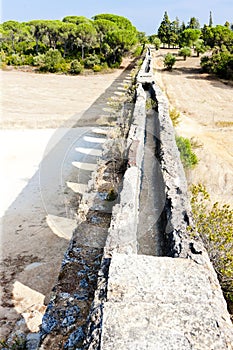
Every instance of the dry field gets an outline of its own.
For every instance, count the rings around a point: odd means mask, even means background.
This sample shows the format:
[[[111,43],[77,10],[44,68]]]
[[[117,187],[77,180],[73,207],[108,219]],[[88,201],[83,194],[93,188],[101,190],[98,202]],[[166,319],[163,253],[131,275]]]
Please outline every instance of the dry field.
[[[163,63],[163,58],[167,52],[177,53],[177,50],[169,49],[161,49],[155,53],[155,79],[166,94],[170,103],[170,108],[176,108],[181,114],[181,121],[176,131],[182,136],[190,138],[194,137],[197,142],[203,146],[195,150],[199,160],[198,166],[188,175],[190,183],[201,183],[205,184],[214,201],[233,205],[233,114],[232,110],[233,106],[233,87],[225,82],[219,80],[206,74],[201,73],[200,66],[200,58],[196,57],[187,58],[185,62],[182,57],[178,57],[174,69],[170,72],[164,70]]]

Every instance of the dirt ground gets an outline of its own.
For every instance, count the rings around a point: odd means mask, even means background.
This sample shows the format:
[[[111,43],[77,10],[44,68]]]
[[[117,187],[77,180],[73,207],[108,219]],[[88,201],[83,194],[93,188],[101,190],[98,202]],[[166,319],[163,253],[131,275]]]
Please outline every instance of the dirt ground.
[[[0,275],[1,280],[0,333],[0,339],[7,337],[12,331],[19,330],[26,332],[37,332],[51,292],[59,272],[62,258],[70,240],[73,228],[77,225],[72,214],[66,211],[70,200],[74,200],[74,193],[70,199],[61,186],[61,172],[68,173],[72,167],[69,157],[69,147],[74,146],[73,140],[80,140],[90,127],[78,127],[78,123],[82,116],[89,117],[87,112],[100,96],[106,92],[111,96],[115,87],[114,83],[120,81],[124,66],[130,62],[126,60],[123,67],[107,74],[98,74],[87,76],[70,76],[50,74],[39,74],[14,70],[1,72],[2,91],[1,96],[0,145],[1,181],[1,252]],[[68,235],[60,230],[58,234],[56,229],[47,218],[54,217],[56,222],[62,219],[62,224],[68,225],[70,229]],[[66,169],[64,164],[66,159],[70,161]],[[64,158],[60,159],[62,151]],[[72,156],[77,157],[77,152]]]
[[[201,72],[200,62],[200,58],[193,56],[184,61],[182,57],[178,57],[174,68],[171,72],[164,70],[163,63],[163,59],[166,53],[169,52],[176,54],[178,50],[168,49],[161,49],[155,53],[155,79],[167,96],[170,103],[170,108],[176,108],[181,114],[181,118],[180,123],[176,129],[179,135],[190,138],[194,137],[198,144],[203,146],[195,150],[200,162],[197,167],[188,175],[190,183],[200,183],[204,184],[211,195],[212,199],[221,203],[230,203],[233,207],[233,115],[232,111],[233,103],[233,86]],[[229,122],[228,127],[224,126],[224,122]]]

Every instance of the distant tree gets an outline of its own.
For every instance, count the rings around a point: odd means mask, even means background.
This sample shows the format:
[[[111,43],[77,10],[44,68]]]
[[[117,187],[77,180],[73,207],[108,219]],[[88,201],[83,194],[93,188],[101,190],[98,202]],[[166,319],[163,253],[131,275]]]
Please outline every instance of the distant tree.
[[[158,29],[158,36],[162,43],[164,44],[168,44],[169,48],[170,47],[171,41],[171,22],[168,16],[168,15],[167,11],[165,11],[163,19]]]
[[[36,43],[36,49],[35,47],[36,54],[38,54],[39,48],[39,43],[42,42],[43,38],[46,34],[46,21],[44,20],[33,20],[29,22],[28,23],[29,27],[32,34],[35,39]]]
[[[201,32],[201,31],[197,29],[193,29],[190,28],[186,29],[179,35],[179,43],[180,47],[185,47],[183,46],[191,47],[194,45],[194,41],[195,42],[200,38]]]
[[[18,41],[22,30],[22,24],[16,21],[11,20],[6,22],[5,21],[2,25],[2,28],[4,32],[5,36],[5,41],[11,43],[11,49],[13,53],[16,53],[16,48],[15,46]]]
[[[87,49],[91,47],[97,40],[97,33],[95,28],[93,24],[89,23],[82,23],[78,25],[77,26],[77,34],[76,39],[77,45],[81,47],[81,51],[82,59],[84,59],[85,53],[85,48]]]
[[[102,53],[102,51],[104,44],[106,41],[107,33],[118,29],[117,25],[116,23],[106,19],[97,19],[95,20],[94,20],[93,24],[96,29],[97,35],[97,41],[99,45],[100,53]]]
[[[188,28],[193,29],[200,29],[200,24],[198,19],[194,17],[191,17],[189,22],[188,24]]]
[[[82,23],[90,23],[91,21],[91,20],[83,16],[67,16],[65,17],[64,17],[62,21],[66,23],[72,23],[78,25]]]
[[[172,70],[173,67],[176,61],[176,57],[170,53],[167,53],[164,59],[164,67],[168,69],[168,70]]]
[[[213,25],[212,13],[210,10],[209,23],[209,27],[212,27]]]
[[[63,47],[63,57],[66,57],[67,53],[68,50],[73,51],[74,43],[76,37],[77,31],[77,27],[74,23],[68,22],[61,22],[60,33],[60,41]]]
[[[204,45],[204,41],[202,39],[198,39],[194,44],[194,50],[197,54],[197,56],[198,58],[200,54],[205,52],[207,51],[207,47]]]
[[[157,37],[155,37],[152,43],[157,51],[158,49],[159,51],[160,45],[161,47],[161,42],[159,38]]]
[[[170,42],[171,40],[171,45],[176,46],[178,45],[178,42],[180,30],[179,20],[177,16],[175,20],[171,22],[171,37]]]
[[[145,33],[146,32],[138,32],[137,36],[138,38],[139,43],[142,45],[142,52],[144,51],[145,47],[145,45],[149,42],[147,37]]]
[[[179,56],[183,56],[184,60],[186,60],[186,58],[191,56],[191,48],[189,47],[183,47],[179,50],[178,54]]]

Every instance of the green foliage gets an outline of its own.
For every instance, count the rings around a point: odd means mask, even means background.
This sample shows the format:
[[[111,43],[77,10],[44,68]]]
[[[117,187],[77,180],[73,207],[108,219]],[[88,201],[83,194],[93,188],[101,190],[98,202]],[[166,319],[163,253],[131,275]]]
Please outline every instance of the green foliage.
[[[207,47],[204,45],[204,41],[202,39],[198,39],[194,44],[194,50],[197,54],[197,56],[198,58],[200,54],[205,52],[207,51]]]
[[[174,108],[169,111],[169,115],[172,121],[174,127],[175,127],[179,124],[180,120],[180,112],[177,111],[176,108]]]
[[[96,72],[96,73],[101,71],[102,70],[102,66],[97,64],[95,64],[92,68],[93,71]]]
[[[192,195],[191,202],[193,215],[195,223],[195,229],[197,233],[199,233],[208,252],[209,256],[218,275],[220,283],[232,313],[233,313],[233,211],[228,204],[221,206],[217,203],[211,204],[210,197],[204,186],[200,184],[198,185],[192,186],[191,191]]]
[[[50,49],[49,52],[48,50],[44,56],[44,57],[40,70],[46,72],[50,72],[54,73],[55,72],[64,71],[65,69],[65,65],[64,67],[65,61],[62,57],[61,53],[56,49]]]
[[[181,136],[176,136],[176,142],[178,149],[180,153],[180,157],[184,168],[187,169],[191,169],[198,163],[198,159],[195,153],[193,152],[192,147],[190,140]]]
[[[88,55],[84,61],[84,67],[87,68],[91,69],[96,65],[100,65],[100,59],[98,55],[92,54],[94,55]]]
[[[170,47],[171,41],[171,32],[172,34],[171,27],[171,22],[168,15],[167,11],[165,11],[163,19],[158,29],[158,37],[161,41],[164,44],[168,44]]]
[[[209,57],[205,56],[201,58],[201,65],[204,71],[206,72],[213,73],[217,75],[222,78],[233,80],[233,54],[227,51],[223,52],[221,52],[213,54]]]
[[[83,16],[66,16],[63,21],[55,20],[35,20],[24,23],[13,21],[7,21],[0,25],[0,50],[3,50],[5,55],[5,64],[19,65],[26,64],[35,65],[39,66],[41,71],[57,72],[58,71],[67,71],[70,62],[76,59],[83,60],[88,57],[89,62],[91,54],[95,56],[94,62],[87,63],[90,69],[94,68],[97,72],[106,64],[110,67],[117,67],[121,64],[122,58],[125,53],[130,52],[139,41],[144,45],[147,39],[144,33],[139,33],[129,20],[121,16],[110,14],[97,15],[91,20]],[[47,54],[51,48],[54,52]],[[46,56],[39,56],[43,54]]]
[[[181,32],[179,36],[179,43],[180,47],[190,47],[194,46],[194,43],[200,38],[201,34],[201,30],[197,29],[193,29],[189,28]]]
[[[158,49],[159,51],[160,45],[161,47],[161,42],[159,38],[157,37],[155,37],[153,41],[152,42],[152,43],[157,51]]]
[[[187,57],[190,57],[192,52],[190,47],[184,47],[180,49],[178,53],[179,56],[183,56],[183,57],[185,61]]]
[[[164,59],[164,67],[168,69],[168,70],[172,70],[173,67],[176,61],[176,57],[170,53],[167,53]]]
[[[70,68],[70,73],[73,74],[77,75],[81,73],[83,71],[83,67],[81,63],[77,60],[73,60],[71,63]]]
[[[138,46],[134,49],[133,54],[134,57],[140,57],[142,55],[143,51],[143,47],[141,45],[139,46]]]

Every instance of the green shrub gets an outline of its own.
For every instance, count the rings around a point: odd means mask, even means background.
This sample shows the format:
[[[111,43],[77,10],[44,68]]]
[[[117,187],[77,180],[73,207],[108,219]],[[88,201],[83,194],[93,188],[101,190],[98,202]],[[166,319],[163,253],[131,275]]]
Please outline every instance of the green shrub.
[[[176,136],[176,142],[178,149],[180,153],[180,157],[183,165],[185,169],[191,169],[198,163],[198,159],[196,155],[192,150],[192,146],[190,140],[181,136]]]
[[[36,56],[34,56],[33,61],[33,65],[36,66],[40,66],[44,63],[45,59],[45,54],[40,54],[40,53]]]
[[[176,61],[176,57],[170,53],[167,53],[164,59],[164,67],[168,69],[168,70],[172,70],[173,67]]]
[[[102,66],[100,65],[94,65],[92,69],[94,72],[100,72],[102,70]]]
[[[178,53],[179,56],[183,56],[184,60],[186,60],[186,58],[191,56],[191,52],[192,52],[190,47],[184,47],[180,49]]]
[[[81,63],[77,60],[73,60],[71,63],[70,68],[70,73],[72,74],[76,74],[76,75],[80,74],[83,70],[83,67]]]
[[[233,211],[228,204],[221,206],[217,203],[211,204],[210,196],[203,185],[199,184],[200,185],[193,185],[191,189],[192,196],[191,199],[192,210],[195,223],[195,233],[200,234],[211,261],[217,273],[221,286],[229,307],[229,311],[233,314]]]
[[[96,65],[100,65],[100,58],[96,55],[91,55],[87,56],[84,60],[84,67],[87,68],[91,69]]]
[[[201,65],[204,71],[209,73],[213,73],[217,75],[222,78],[233,80],[233,54],[232,54],[228,51],[222,51],[224,52],[213,53],[211,57],[205,56],[201,58]]]
[[[13,54],[6,57],[6,61],[7,65],[12,65],[19,66],[24,64],[24,57],[17,53],[15,54]]]
[[[57,72],[64,71],[65,63],[65,61],[60,52],[56,49],[50,49],[49,52],[48,50],[44,56],[44,57],[40,70],[46,72]]]

